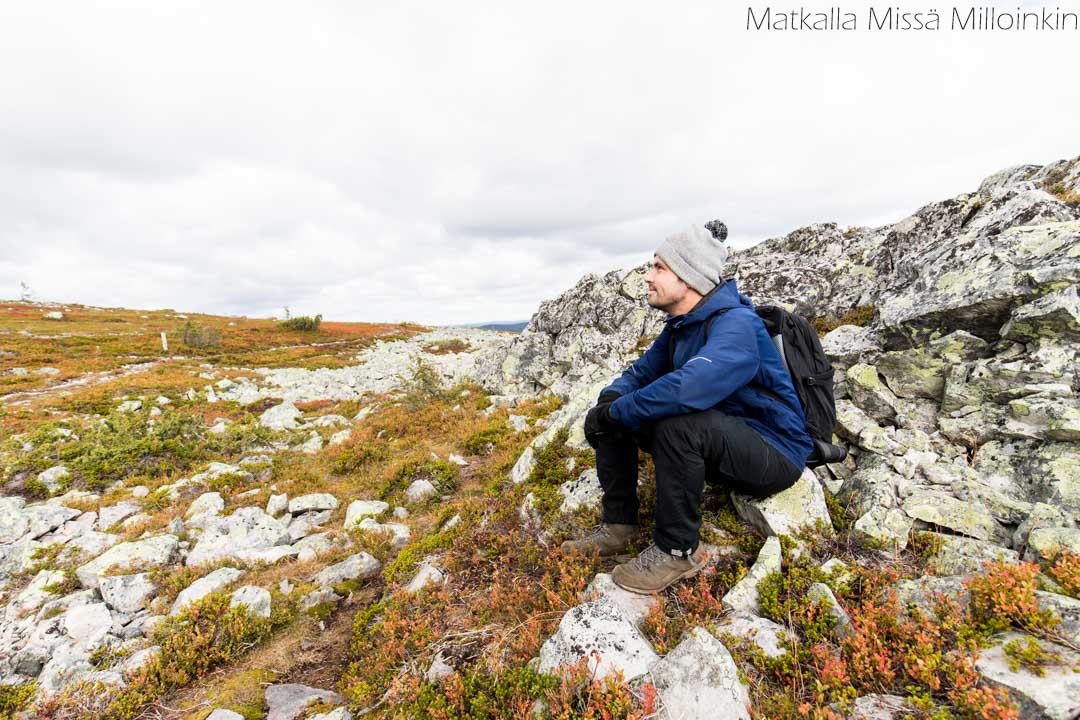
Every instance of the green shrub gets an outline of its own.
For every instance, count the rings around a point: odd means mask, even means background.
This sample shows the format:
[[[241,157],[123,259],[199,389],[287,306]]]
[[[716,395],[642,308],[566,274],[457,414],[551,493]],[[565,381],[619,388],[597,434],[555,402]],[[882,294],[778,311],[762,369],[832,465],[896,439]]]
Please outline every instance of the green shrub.
[[[189,320],[184,325],[179,332],[182,344],[186,347],[200,349],[220,347],[222,332],[218,327],[196,325]]]
[[[307,316],[297,316],[280,322],[279,326],[285,329],[299,331],[318,331],[322,318],[321,313],[313,317]]]

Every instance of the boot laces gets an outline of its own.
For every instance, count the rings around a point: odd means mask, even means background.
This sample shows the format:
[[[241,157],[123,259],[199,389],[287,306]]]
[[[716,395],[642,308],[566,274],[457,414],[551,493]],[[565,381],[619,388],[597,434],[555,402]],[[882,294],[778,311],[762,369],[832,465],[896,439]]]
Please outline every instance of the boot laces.
[[[648,571],[651,567],[667,560],[670,556],[654,544],[650,544],[646,549],[641,552],[638,556],[629,562],[637,569],[643,571]]]

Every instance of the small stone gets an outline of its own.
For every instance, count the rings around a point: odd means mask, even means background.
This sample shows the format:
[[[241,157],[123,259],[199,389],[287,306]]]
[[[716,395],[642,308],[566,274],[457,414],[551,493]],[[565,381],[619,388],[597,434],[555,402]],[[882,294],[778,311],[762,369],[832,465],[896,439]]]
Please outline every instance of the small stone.
[[[406,591],[410,593],[416,593],[428,586],[434,584],[441,584],[445,582],[446,578],[444,574],[439,568],[434,565],[432,560],[429,558],[424,560],[417,572],[407,586]]]
[[[224,508],[225,504],[220,492],[209,492],[201,495],[193,501],[185,514],[185,518],[193,518],[202,515],[218,515]]]
[[[50,468],[38,474],[37,480],[44,485],[50,494],[54,494],[61,488],[64,481],[72,475],[66,466],[59,465]]]
[[[211,714],[206,717],[205,720],[244,720],[243,716],[237,713],[227,709],[215,709]]]
[[[339,502],[332,494],[326,493],[316,493],[297,497],[288,502],[288,509],[291,514],[295,515],[311,511],[318,511],[333,510],[338,507]]]
[[[286,511],[289,502],[287,494],[271,494],[268,500],[265,512],[272,517],[276,517]]]
[[[265,701],[268,708],[266,720],[295,720],[302,715],[305,709],[313,703],[318,702],[337,704],[342,702],[342,698],[334,692],[310,687],[298,684],[279,684],[268,686],[265,692]]]
[[[271,614],[271,593],[262,587],[248,585],[240,587],[231,594],[230,601],[230,608],[242,605],[247,606],[253,615],[263,618],[269,618]]]
[[[311,579],[322,587],[329,587],[350,580],[368,577],[378,571],[382,565],[374,557],[365,552],[361,552],[347,558],[341,562],[323,569]]]
[[[347,529],[358,523],[365,517],[377,517],[386,512],[389,508],[389,504],[385,502],[377,500],[357,500],[350,503],[347,509],[344,527]]]
[[[419,479],[412,482],[405,492],[408,502],[413,503],[420,503],[436,494],[437,490],[431,482],[425,479]]]
[[[224,567],[214,571],[194,582],[179,593],[169,613],[171,617],[179,614],[190,605],[200,600],[209,594],[223,589],[243,575],[243,571],[234,568]]]

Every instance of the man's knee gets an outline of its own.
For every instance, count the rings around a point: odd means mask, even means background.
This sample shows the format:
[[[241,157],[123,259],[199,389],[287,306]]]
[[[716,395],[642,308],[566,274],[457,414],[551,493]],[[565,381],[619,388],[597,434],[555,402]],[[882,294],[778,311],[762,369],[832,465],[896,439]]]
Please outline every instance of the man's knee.
[[[650,431],[650,439],[653,447],[660,448],[690,448],[698,446],[700,437],[704,434],[706,425],[704,413],[691,413],[665,418],[653,424]]]

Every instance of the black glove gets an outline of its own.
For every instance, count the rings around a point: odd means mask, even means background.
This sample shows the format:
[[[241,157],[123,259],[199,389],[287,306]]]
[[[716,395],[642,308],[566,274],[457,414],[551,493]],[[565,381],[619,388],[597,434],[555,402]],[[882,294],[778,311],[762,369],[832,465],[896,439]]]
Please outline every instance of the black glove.
[[[619,392],[612,390],[606,390],[600,394],[597,404],[610,403],[622,396]]]
[[[596,450],[599,437],[620,429],[621,425],[611,417],[610,406],[620,395],[612,391],[607,391],[601,395],[600,401],[586,415],[584,426],[584,431],[587,442]]]

